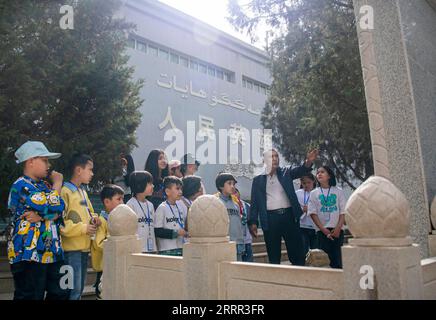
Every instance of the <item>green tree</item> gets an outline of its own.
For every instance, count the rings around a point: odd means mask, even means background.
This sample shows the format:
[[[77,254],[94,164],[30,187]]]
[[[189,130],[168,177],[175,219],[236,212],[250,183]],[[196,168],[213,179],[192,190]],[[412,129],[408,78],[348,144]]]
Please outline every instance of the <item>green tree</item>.
[[[273,140],[290,163],[299,163],[309,147],[320,147],[320,163],[327,164],[333,167],[342,181],[354,189],[359,181],[363,181],[373,174],[373,170],[368,118],[364,94],[364,88],[352,0],[337,1],[333,0],[251,0],[243,6],[238,4],[238,0],[231,0],[229,4],[230,20],[236,27],[254,34],[258,23],[263,20],[278,34],[268,48],[272,58],[271,66],[272,78],[271,93],[262,114],[262,125],[273,130]]]
[[[14,1],[0,0],[0,136],[0,177],[1,207],[3,214],[10,185],[20,175],[20,168],[15,164],[14,153],[17,147],[27,140],[41,140],[52,150],[64,153],[61,159],[52,161],[53,168],[63,173],[73,153],[80,152],[88,153],[94,158],[95,170],[93,186],[98,187],[120,172],[119,152],[129,152],[135,144],[135,131],[141,120],[139,109],[142,103],[139,94],[143,81],[132,81],[134,69],[127,65],[128,57],[125,52],[127,45],[127,34],[134,26],[115,16],[121,2],[113,0],[84,0],[80,1],[54,0],[30,0]],[[73,5],[74,29],[61,29],[59,22],[63,15],[59,11],[62,5]]]

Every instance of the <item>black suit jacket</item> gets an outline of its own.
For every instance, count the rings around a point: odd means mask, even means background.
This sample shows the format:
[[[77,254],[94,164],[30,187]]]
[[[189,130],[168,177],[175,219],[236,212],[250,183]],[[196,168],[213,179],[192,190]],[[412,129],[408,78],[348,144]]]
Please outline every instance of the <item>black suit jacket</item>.
[[[253,180],[251,191],[251,208],[248,221],[249,225],[255,224],[259,227],[259,220],[263,230],[268,231],[267,213],[266,192],[267,174],[257,175]],[[293,209],[293,213],[297,216],[295,217],[299,219],[303,213],[294,189],[293,180],[301,177],[311,172],[313,167],[307,167],[303,165],[292,169],[289,167],[279,167],[277,170],[277,177],[287,195]]]

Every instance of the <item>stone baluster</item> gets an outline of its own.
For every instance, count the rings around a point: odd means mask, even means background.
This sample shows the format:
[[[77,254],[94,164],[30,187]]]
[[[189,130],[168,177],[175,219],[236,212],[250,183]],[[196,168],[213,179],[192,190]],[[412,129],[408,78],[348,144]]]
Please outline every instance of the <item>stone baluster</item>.
[[[183,251],[184,295],[185,299],[218,299],[218,284],[219,264],[223,261],[236,261],[236,243],[230,242],[228,236],[229,220],[227,211],[224,205],[216,196],[210,195],[203,195],[194,201],[188,214],[188,222],[190,238],[188,243],[184,244]]]
[[[112,211],[109,216],[108,226],[110,237],[104,242],[103,269],[104,270],[102,284],[102,295],[105,300],[126,299],[126,290],[127,262],[127,258],[131,253],[141,253],[141,242],[137,236],[137,216],[129,206],[121,204]]]
[[[392,182],[382,177],[374,176],[365,181],[352,195],[348,201],[346,208],[346,222],[354,238],[349,240],[349,245],[342,247],[345,294],[345,299],[421,299],[423,295],[423,285],[419,246],[413,243],[409,233],[409,226],[410,220],[409,205],[404,195]]]

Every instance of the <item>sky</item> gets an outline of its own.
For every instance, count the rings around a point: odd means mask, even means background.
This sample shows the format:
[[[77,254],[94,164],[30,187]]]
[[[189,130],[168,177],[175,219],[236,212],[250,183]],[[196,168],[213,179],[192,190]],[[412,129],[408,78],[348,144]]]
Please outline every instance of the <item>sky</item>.
[[[245,34],[242,34],[235,30],[233,26],[225,19],[229,15],[227,11],[227,0],[159,0],[159,1],[198,19],[245,42],[250,43],[250,37]],[[263,49],[264,41],[259,41],[253,45],[259,48]],[[258,38],[264,39],[263,35]]]

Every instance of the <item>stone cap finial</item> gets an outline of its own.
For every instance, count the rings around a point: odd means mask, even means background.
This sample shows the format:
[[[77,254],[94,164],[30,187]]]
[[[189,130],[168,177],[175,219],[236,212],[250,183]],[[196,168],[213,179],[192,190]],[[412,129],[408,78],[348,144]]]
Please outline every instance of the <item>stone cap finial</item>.
[[[110,236],[122,236],[133,235],[137,234],[137,227],[138,225],[137,216],[133,210],[128,206],[124,204],[120,204],[114,209],[110,212],[109,216],[108,227]]]
[[[206,238],[211,237],[224,237],[228,235],[229,218],[228,217],[227,209],[218,197],[213,195],[202,195],[193,202],[188,214],[188,221],[189,235],[193,238],[197,237],[198,238],[202,237]]]
[[[433,226],[433,230],[434,228],[436,231],[436,195],[433,199],[431,206],[431,221]]]
[[[363,183],[360,187],[356,189],[347,202],[345,219],[350,231],[355,238],[363,238],[367,239],[376,238],[406,238],[409,234],[409,224],[410,220],[409,205],[403,193],[391,182],[385,178],[377,176],[372,176]]]

